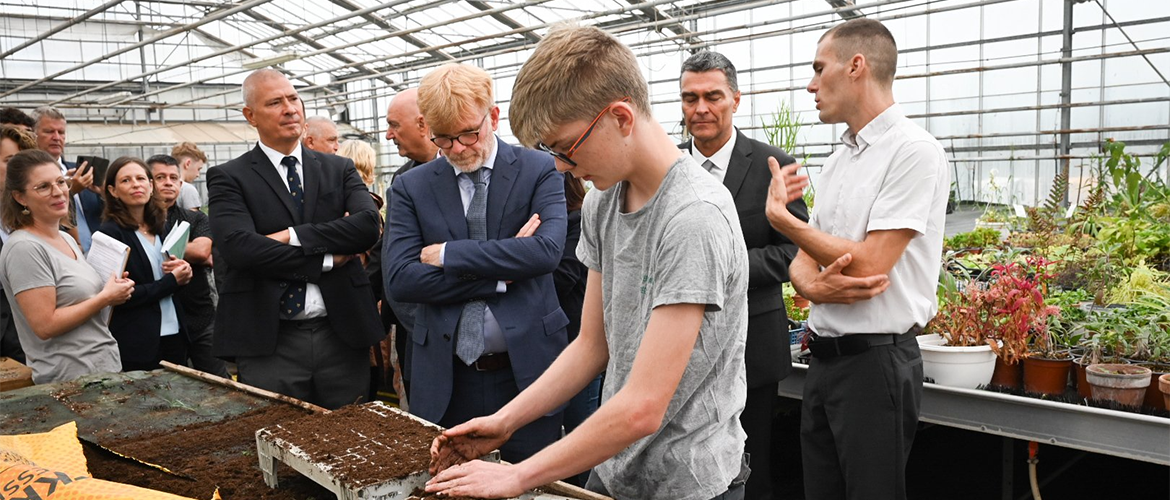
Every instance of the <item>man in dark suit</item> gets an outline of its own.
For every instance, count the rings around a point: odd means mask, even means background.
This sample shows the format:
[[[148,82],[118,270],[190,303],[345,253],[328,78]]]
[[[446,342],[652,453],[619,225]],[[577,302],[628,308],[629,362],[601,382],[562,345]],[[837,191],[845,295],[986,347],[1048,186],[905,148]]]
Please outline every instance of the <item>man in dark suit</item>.
[[[383,337],[369,279],[354,255],[370,249],[378,238],[380,222],[376,207],[350,160],[304,149],[299,145],[305,121],[297,92],[284,75],[269,68],[254,72],[244,81],[244,117],[257,129],[260,140],[255,149],[207,172],[212,234],[220,255],[216,259],[216,274],[223,276],[215,328],[214,353],[221,357],[235,357],[241,382],[333,408],[365,399],[369,387],[368,348]]]
[[[447,428],[496,411],[539,377],[566,345],[568,319],[559,306],[552,275],[560,260],[566,233],[566,214],[563,180],[547,154],[508,145],[494,137],[500,110],[493,102],[491,78],[484,70],[467,65],[450,63],[424,76],[418,92],[419,106],[444,157],[412,169],[393,184],[387,258],[389,290],[394,299],[422,304],[411,335],[412,367],[411,412]],[[500,449],[505,460],[519,462],[560,437],[562,412],[558,410],[520,429]]]
[[[740,100],[735,68],[726,57],[716,52],[704,51],[692,56],[683,63],[680,84],[684,120],[693,138],[679,147],[693,155],[697,162],[721,180],[733,195],[749,256],[748,308],[749,314],[746,359],[748,391],[746,405],[740,421],[747,434],[745,450],[750,456],[750,465],[753,472],[747,484],[745,499],[772,499],[771,448],[771,426],[779,382],[791,371],[788,329],[781,284],[788,281],[788,267],[797,252],[797,245],[772,228],[764,213],[771,176],[767,159],[772,156],[782,165],[796,163],[792,157],[776,147],[749,138],[733,127],[732,118]],[[789,210],[805,221],[809,217],[803,199],[789,203]]]
[[[435,159],[439,156],[439,149],[430,139],[430,129],[426,124],[418,107],[418,88],[411,88],[397,94],[391,101],[387,110],[387,126],[386,139],[393,141],[398,149],[398,154],[410,160],[397,169],[386,191],[384,198],[387,204],[387,221],[392,217],[389,209],[393,182],[411,169]],[[385,293],[384,298],[383,317],[385,326],[396,324],[395,346],[401,370],[404,389],[409,394],[410,380],[410,350],[406,348],[408,344],[409,333],[413,328],[417,304],[394,301],[389,291],[388,269],[382,265],[382,285]],[[374,254],[384,261],[389,247],[385,242],[390,236],[390,232],[386,231]]]

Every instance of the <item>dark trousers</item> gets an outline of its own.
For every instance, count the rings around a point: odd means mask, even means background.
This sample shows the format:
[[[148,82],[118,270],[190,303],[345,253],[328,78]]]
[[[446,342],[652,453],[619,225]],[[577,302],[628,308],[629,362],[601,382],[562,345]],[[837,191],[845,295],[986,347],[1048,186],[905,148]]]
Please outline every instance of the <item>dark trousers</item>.
[[[198,370],[225,378],[231,378],[224,361],[212,355],[212,343],[214,331],[214,324],[212,323],[200,330],[189,330],[190,340],[187,349],[187,355],[193,367]]]
[[[922,391],[922,361],[917,342],[912,335],[903,335],[897,343],[871,347],[862,353],[821,359],[814,357],[811,362],[803,392],[801,424],[805,498],[820,500],[852,499],[880,500],[885,499],[901,500],[906,498],[905,469],[917,427]]]
[[[270,356],[240,356],[236,361],[240,382],[306,401],[330,409],[336,409],[349,404],[364,402],[370,381],[368,347],[353,349],[334,334],[327,317],[300,321],[280,321],[276,351]]]
[[[478,371],[455,358],[452,397],[445,414],[438,424],[444,427],[450,428],[474,418],[493,414],[518,395],[519,391],[511,369],[507,368],[491,371]],[[552,416],[546,415],[517,430],[500,449],[502,459],[512,463],[517,463],[529,457],[560,438],[563,412],[558,412]]]
[[[772,432],[772,420],[778,392],[778,382],[748,389],[745,408],[740,417],[741,424],[747,435],[744,451],[750,456],[750,466],[753,473],[746,484],[745,498],[749,500],[770,500],[773,496],[771,464]]]
[[[159,361],[165,361],[182,366],[186,366],[187,362],[187,338],[181,333],[160,337],[158,348],[154,360],[149,362],[142,360],[135,361],[123,359],[122,364],[124,372],[135,371],[146,371],[160,369]]]

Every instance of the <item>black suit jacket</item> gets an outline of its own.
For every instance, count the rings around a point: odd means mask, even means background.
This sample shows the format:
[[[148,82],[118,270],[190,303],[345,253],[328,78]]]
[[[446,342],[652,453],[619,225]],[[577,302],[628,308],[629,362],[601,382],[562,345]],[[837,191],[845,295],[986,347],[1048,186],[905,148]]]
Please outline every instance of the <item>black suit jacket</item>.
[[[161,279],[155,281],[152,264],[136,235],[136,228],[123,228],[113,221],[108,219],[96,229],[129,246],[131,250],[126,269],[135,284],[131,297],[127,302],[114,307],[110,321],[109,328],[117,342],[125,370],[150,369],[156,366],[160,339],[161,312],[159,300],[172,295],[181,288],[172,273],[163,274]],[[186,335],[184,312],[179,300],[173,300],[180,327],[180,335]],[[165,234],[159,234],[155,238],[165,238]]]
[[[781,233],[772,228],[765,214],[766,203],[771,176],[767,161],[768,157],[775,157],[781,166],[795,162],[792,157],[776,147],[751,139],[737,130],[736,142],[723,183],[733,196],[749,256],[748,308],[749,312],[748,333],[745,356],[748,387],[755,387],[776,382],[787,376],[791,369],[787,318],[783,300],[782,283],[789,281],[788,268],[799,248]],[[802,199],[788,204],[788,209],[800,219],[808,221],[808,210]],[[689,154],[691,146],[689,141],[678,146]]]
[[[210,223],[217,251],[216,276],[223,275],[215,326],[213,354],[222,357],[271,355],[276,349],[281,295],[295,281],[319,285],[333,333],[352,348],[368,347],[384,338],[370,282],[357,258],[322,273],[323,254],[354,255],[370,249],[378,239],[380,220],[377,209],[351,160],[302,148],[304,199],[304,217],[296,212],[286,182],[259,147],[207,172]],[[277,242],[265,236],[292,227],[303,246],[297,247]]]

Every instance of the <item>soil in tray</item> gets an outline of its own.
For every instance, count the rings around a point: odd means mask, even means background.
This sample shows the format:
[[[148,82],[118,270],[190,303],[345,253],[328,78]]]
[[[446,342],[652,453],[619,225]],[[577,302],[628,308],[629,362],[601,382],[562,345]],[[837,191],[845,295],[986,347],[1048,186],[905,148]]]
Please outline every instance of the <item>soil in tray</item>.
[[[264,482],[255,449],[255,433],[259,429],[303,417],[307,411],[283,404],[274,404],[218,422],[189,425],[165,432],[100,443],[106,447],[128,456],[163,467],[194,479],[184,479],[110,454],[91,446],[84,447],[90,472],[93,477],[135,485],[199,499],[210,498],[217,486],[224,500],[249,499],[325,499],[333,497],[331,493],[289,468],[280,468],[279,489],[271,489]]]
[[[402,478],[427,470],[430,462],[429,448],[440,431],[405,416],[390,412],[384,416],[372,410],[378,407],[373,402],[362,405],[345,407],[332,413],[311,415],[270,429],[273,437],[298,447],[307,455],[310,461],[321,465],[344,484],[356,488]]]

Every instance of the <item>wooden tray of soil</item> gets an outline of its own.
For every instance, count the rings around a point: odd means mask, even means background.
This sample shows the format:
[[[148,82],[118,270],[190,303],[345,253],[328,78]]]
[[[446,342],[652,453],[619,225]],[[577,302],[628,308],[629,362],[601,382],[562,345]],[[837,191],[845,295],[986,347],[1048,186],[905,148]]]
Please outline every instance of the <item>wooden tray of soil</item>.
[[[275,488],[281,486],[277,474],[277,463],[281,462],[298,471],[332,492],[341,500],[361,499],[406,500],[410,498],[430,498],[421,492],[430,475],[426,472],[430,461],[429,451],[432,441],[443,431],[440,427],[377,401],[360,405],[350,406],[332,412],[312,415],[261,430],[256,433],[257,452],[267,485]],[[534,492],[523,495],[519,499],[563,500],[569,497]],[[498,461],[498,453],[493,453],[487,460]]]

